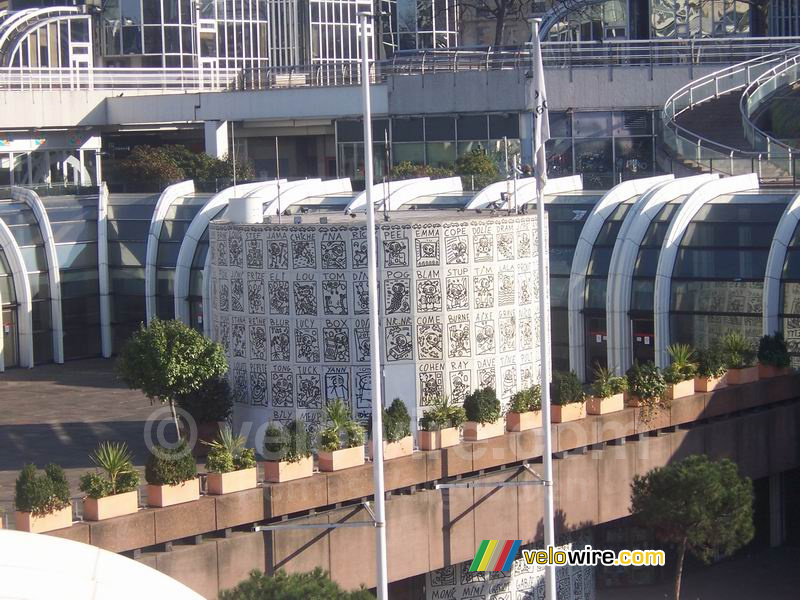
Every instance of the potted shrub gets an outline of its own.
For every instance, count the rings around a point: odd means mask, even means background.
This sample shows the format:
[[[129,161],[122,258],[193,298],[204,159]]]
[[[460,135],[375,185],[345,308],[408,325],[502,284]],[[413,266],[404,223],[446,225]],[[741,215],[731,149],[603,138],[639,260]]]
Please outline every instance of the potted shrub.
[[[383,408],[383,456],[385,460],[411,455],[413,451],[413,436],[411,435],[410,424],[411,419],[405,404],[400,398],[395,398],[388,409]],[[372,439],[370,445],[370,456],[372,459]]]
[[[234,435],[230,426],[226,424],[221,427],[216,440],[207,444],[210,448],[206,461],[207,477],[207,494],[218,495],[235,492],[254,488],[258,485],[255,455],[254,449],[245,447],[246,441],[244,437],[239,435]]]
[[[86,494],[83,503],[85,521],[97,521],[138,512],[138,489],[140,477],[133,465],[131,453],[125,443],[102,442],[90,457],[99,471],[85,473],[80,480],[80,490]]]
[[[265,477],[265,481],[277,483],[313,476],[312,442],[304,422],[299,420],[292,420],[285,427],[275,422],[267,428],[264,440],[264,449],[267,460],[263,464]]]
[[[673,344],[667,347],[667,351],[671,359],[671,364],[664,371],[664,377],[667,384],[666,397],[671,400],[688,396],[693,394],[695,390],[694,385],[694,378],[697,372],[697,367],[694,350],[689,344]]]
[[[72,512],[69,489],[66,477],[62,468],[54,464],[48,464],[42,474],[38,474],[34,464],[25,464],[16,481],[14,502],[16,510],[15,517],[16,530],[37,533],[70,527],[72,523]]]
[[[740,331],[730,331],[721,338],[721,345],[725,358],[728,371],[728,383],[735,385],[757,381],[759,376],[758,368],[755,364],[756,353],[751,342]]]
[[[183,394],[177,398],[177,405],[184,410],[194,419],[197,429],[197,443],[192,450],[195,456],[206,456],[210,448],[209,443],[216,439],[220,431],[221,425],[229,420],[232,409],[232,400],[230,386],[226,377],[215,377],[203,383],[198,389]],[[187,423],[182,423],[184,429],[188,427]]]
[[[473,391],[465,397],[464,405],[466,420],[463,427],[465,441],[477,441],[503,435],[505,428],[505,424],[502,417],[501,404],[492,386]]]
[[[147,482],[148,504],[154,507],[164,507],[199,499],[199,483],[195,460],[185,441],[181,441],[178,445],[172,448],[157,446],[153,448],[145,470],[145,478]]]
[[[541,390],[540,385],[536,384],[528,388],[520,391],[512,396],[510,405],[506,415],[506,427],[508,431],[517,432],[533,429],[542,425],[541,408]]]
[[[457,445],[459,441],[459,430],[466,419],[464,407],[451,402],[445,394],[435,399],[419,421],[418,442],[421,450],[436,450]]]
[[[662,372],[654,363],[649,361],[644,363],[635,363],[628,371],[626,375],[628,380],[628,406],[641,407],[640,416],[642,421],[649,421],[660,406],[667,407],[667,402],[665,398],[667,385]]]
[[[587,400],[587,413],[593,415],[600,415],[618,411],[624,409],[624,394],[627,389],[627,380],[625,377],[614,375],[612,371],[598,364],[594,371],[595,378],[591,388],[591,395]]]
[[[568,372],[554,372],[551,387],[551,422],[556,423],[578,420],[586,417],[586,404],[583,386],[577,375],[573,370]]]
[[[760,339],[757,353],[758,363],[758,372],[759,378],[768,378],[782,375],[790,373],[790,358],[787,345],[781,332],[776,331],[774,335],[765,335]]]
[[[365,458],[364,450],[365,436],[365,430],[359,423],[352,419],[349,409],[342,400],[338,399],[326,406],[325,410],[326,420],[328,424],[320,433],[320,448],[318,452],[318,462],[320,471],[336,471],[364,464]]]
[[[720,347],[715,344],[708,348],[698,352],[698,373],[695,379],[695,390],[699,392],[709,392],[727,386],[727,368],[724,354]]]

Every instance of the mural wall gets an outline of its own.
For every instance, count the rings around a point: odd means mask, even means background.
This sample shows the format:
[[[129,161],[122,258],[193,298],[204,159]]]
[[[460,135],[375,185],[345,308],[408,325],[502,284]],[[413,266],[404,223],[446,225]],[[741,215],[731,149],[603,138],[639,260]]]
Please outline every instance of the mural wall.
[[[212,251],[212,336],[224,346],[231,368],[229,376],[235,393],[237,421],[287,421],[297,416],[312,425],[320,423],[324,404],[338,398],[346,402],[360,419],[371,415],[366,225],[345,219],[331,224],[243,224],[213,223],[209,232]],[[428,223],[401,217],[380,225],[378,237],[382,359],[386,400],[401,397],[414,417],[437,396],[444,393],[459,401],[475,387],[492,385],[505,403],[515,391],[538,381],[539,337],[535,217],[521,216],[446,220],[439,212]]]

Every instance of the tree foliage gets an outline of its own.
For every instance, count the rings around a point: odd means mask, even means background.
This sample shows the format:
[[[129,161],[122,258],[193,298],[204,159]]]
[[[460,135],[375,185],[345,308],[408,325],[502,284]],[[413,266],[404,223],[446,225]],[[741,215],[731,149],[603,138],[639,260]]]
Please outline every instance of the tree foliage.
[[[140,389],[151,400],[170,404],[175,419],[174,403],[180,398],[200,389],[210,380],[219,378],[227,372],[228,366],[222,347],[178,320],[163,321],[157,318],[147,326],[142,325],[125,344],[117,361],[117,372],[131,389]]]
[[[343,591],[338,584],[329,579],[327,573],[318,568],[311,572],[296,574],[287,574],[283,571],[278,571],[272,578],[257,570],[251,572],[249,578],[232,589],[224,591],[220,594],[220,600],[307,600],[314,599],[337,600],[374,600],[374,595],[364,588],[354,591]]]
[[[462,177],[462,183],[465,189],[472,189],[479,190],[499,180],[500,176],[500,172],[497,164],[488,153],[480,149],[476,149],[462,155],[456,160],[454,167],[456,173]]]
[[[220,179],[227,180],[233,179],[234,170],[232,157],[226,154],[219,159],[204,153],[196,153],[182,145],[171,145],[155,147],[147,145],[141,145],[133,148],[130,154],[120,165],[123,174],[129,181],[160,187],[191,178],[196,182],[213,182]],[[237,159],[235,172],[238,180],[249,180],[255,177],[252,163],[247,160]]]
[[[46,466],[43,473],[37,473],[36,466],[32,464],[25,464],[16,481],[14,503],[16,510],[23,512],[29,512],[36,516],[42,516],[70,506],[70,495],[68,483],[64,471],[60,466],[51,463]]]
[[[681,461],[664,467],[655,468],[643,476],[635,476],[632,485],[632,513],[641,525],[652,530],[659,540],[677,546],[678,552],[674,597],[679,598],[683,558],[687,550],[703,561],[708,562],[717,555],[728,556],[753,538],[753,489],[750,479],[739,475],[735,464],[727,458],[714,463],[706,455],[692,455]]]

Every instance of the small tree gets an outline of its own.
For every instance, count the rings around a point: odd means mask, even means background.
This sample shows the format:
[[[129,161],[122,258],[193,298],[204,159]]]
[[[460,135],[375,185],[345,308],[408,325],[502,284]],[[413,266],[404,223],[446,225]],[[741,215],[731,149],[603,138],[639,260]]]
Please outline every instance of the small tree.
[[[350,592],[344,591],[328,577],[327,573],[318,568],[311,572],[288,574],[280,569],[274,576],[268,576],[257,570],[252,571],[249,578],[230,590],[223,591],[219,596],[220,600],[303,600],[314,599],[337,600],[374,600],[375,596],[364,588]]]
[[[139,389],[153,402],[158,401],[169,404],[176,428],[179,432],[175,403],[177,399],[199,389],[211,379],[220,377],[227,372],[228,366],[222,347],[202,335],[197,331],[177,320],[163,321],[157,318],[147,326],[142,325],[125,344],[117,361],[117,371],[125,383],[132,389]]]
[[[726,458],[716,463],[704,455],[692,455],[681,461],[664,467],[655,468],[643,476],[635,476],[632,485],[632,513],[642,526],[652,530],[659,540],[677,546],[677,556],[674,586],[675,600],[679,600],[683,563],[687,550],[705,562],[709,562],[716,554],[729,555],[753,538],[753,491],[750,479],[739,475],[735,464]]]
[[[462,155],[456,160],[455,167],[455,172],[462,177],[462,183],[465,189],[474,184],[474,188],[479,190],[500,179],[499,168],[493,159],[484,150],[476,149],[468,153]]]

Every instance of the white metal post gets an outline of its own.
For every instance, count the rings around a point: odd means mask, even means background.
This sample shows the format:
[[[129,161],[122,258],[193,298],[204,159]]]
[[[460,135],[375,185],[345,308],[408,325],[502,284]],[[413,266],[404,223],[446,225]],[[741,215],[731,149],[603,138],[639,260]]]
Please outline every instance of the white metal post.
[[[376,540],[376,580],[377,596],[379,600],[388,600],[387,548],[386,543],[384,479],[383,464],[383,448],[381,374],[377,266],[377,253],[375,211],[372,198],[373,174],[373,158],[369,66],[369,41],[367,29],[372,17],[371,13],[359,12],[361,44],[361,79],[363,106],[364,150],[364,164],[367,230],[370,342],[373,464]]]
[[[554,507],[550,396],[549,381],[549,330],[546,289],[549,284],[545,262],[546,254],[544,228],[545,219],[544,200],[541,188],[537,183],[538,272],[539,282],[540,358],[541,362],[540,369],[542,416],[544,439],[543,455],[544,485],[544,536],[545,548],[555,546],[554,529]],[[557,600],[555,565],[549,563],[545,569],[545,591],[547,600]],[[536,55],[541,19],[532,19],[532,68],[536,69],[541,64]],[[541,126],[541,119],[533,114],[532,156],[535,161],[538,149],[536,145],[536,128]],[[532,71],[532,80],[536,80],[537,74]]]

